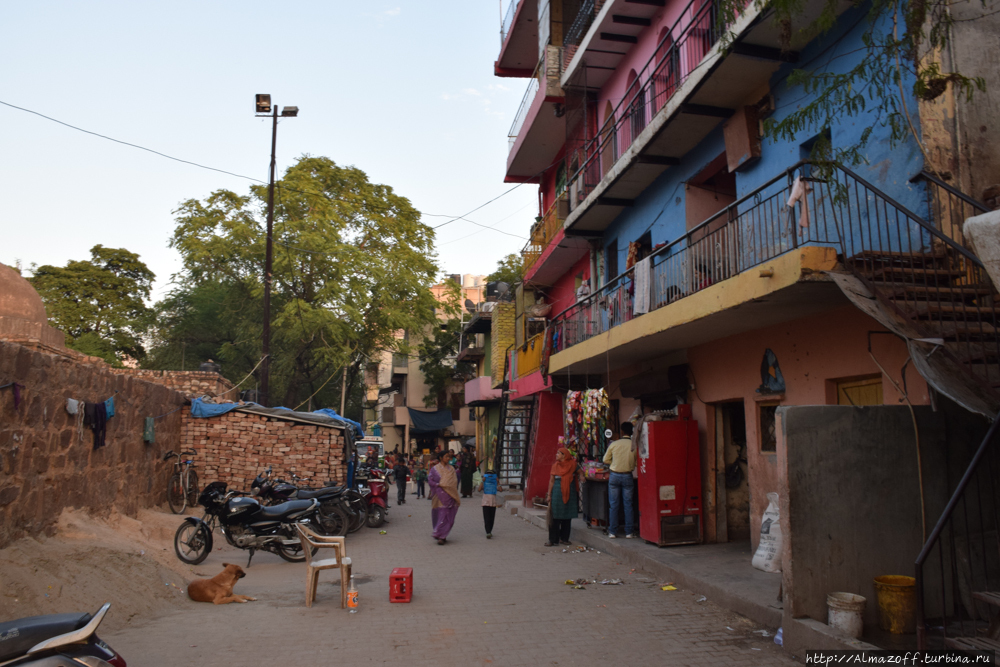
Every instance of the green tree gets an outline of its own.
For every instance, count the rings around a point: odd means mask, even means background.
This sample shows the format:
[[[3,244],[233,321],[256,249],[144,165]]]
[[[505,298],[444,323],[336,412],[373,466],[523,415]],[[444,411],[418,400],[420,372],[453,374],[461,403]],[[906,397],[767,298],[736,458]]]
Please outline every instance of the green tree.
[[[51,324],[67,334],[69,347],[88,354],[101,357],[112,363],[120,363],[125,356],[141,360],[145,354],[142,338],[147,328],[150,310],[146,305],[155,276],[136,254],[124,249],[107,248],[97,244],[91,250],[91,260],[69,261],[65,267],[46,265],[34,267],[30,281],[41,296],[46,306]]]
[[[438,305],[439,321],[433,328],[433,332],[425,336],[419,345],[420,369],[423,375],[427,390],[423,400],[426,407],[445,407],[447,391],[456,381],[470,374],[474,370],[470,363],[456,362],[454,358],[458,352],[463,324],[460,319],[462,294],[461,286],[449,279],[445,284],[446,290]]]
[[[359,411],[363,364],[386,350],[407,351],[405,342],[394,335],[401,330],[419,330],[434,319],[435,302],[429,288],[438,269],[433,256],[433,233],[407,199],[395,194],[391,187],[371,183],[361,169],[338,166],[329,158],[304,156],[291,166],[276,185],[275,205],[270,402],[294,408],[314,394],[313,405],[339,407],[342,368],[348,366],[348,395],[358,398],[354,413]],[[254,185],[246,196],[220,189],[203,200],[187,200],[175,212],[177,224],[171,243],[182,255],[183,271],[175,278],[179,287],[158,305],[153,363],[161,367],[174,365],[191,350],[222,362],[224,375],[238,382],[259,362],[261,351],[263,272],[266,235],[263,228],[268,188]]]
[[[496,270],[487,276],[486,280],[489,282],[498,281],[506,282],[511,288],[522,281],[524,276],[524,272],[523,255],[512,253],[498,261]]]

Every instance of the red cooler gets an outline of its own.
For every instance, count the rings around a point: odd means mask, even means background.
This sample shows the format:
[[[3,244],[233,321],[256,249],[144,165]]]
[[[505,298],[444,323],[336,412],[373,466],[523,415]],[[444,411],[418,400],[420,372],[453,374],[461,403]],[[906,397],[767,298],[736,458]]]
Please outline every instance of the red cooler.
[[[640,437],[637,464],[638,471],[637,490],[640,516],[639,529],[641,538],[659,546],[702,543],[703,533],[700,452],[697,421],[681,418],[657,422],[648,422],[644,425],[645,437]]]

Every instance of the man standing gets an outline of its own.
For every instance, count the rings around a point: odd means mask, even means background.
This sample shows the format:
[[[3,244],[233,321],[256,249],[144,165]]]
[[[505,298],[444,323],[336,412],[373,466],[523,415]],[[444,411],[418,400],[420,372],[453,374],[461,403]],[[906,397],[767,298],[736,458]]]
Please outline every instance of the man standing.
[[[631,437],[633,432],[633,425],[629,422],[625,422],[620,425],[621,438],[611,443],[603,458],[603,462],[610,465],[609,494],[610,514],[608,532],[610,538],[618,538],[619,508],[624,501],[625,525],[626,539],[635,537],[634,530],[633,503],[634,481],[632,474],[636,464],[636,457],[632,447]]]
[[[407,477],[410,472],[403,459],[399,457],[397,462],[393,468],[397,489],[397,505],[405,504],[406,500],[406,495]]]

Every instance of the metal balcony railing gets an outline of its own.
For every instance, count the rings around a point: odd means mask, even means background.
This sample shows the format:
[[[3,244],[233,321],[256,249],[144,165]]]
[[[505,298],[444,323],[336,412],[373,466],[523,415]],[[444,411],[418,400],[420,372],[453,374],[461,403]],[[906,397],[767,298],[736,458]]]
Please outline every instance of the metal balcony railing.
[[[511,127],[508,134],[508,151],[512,150],[516,140],[523,126],[532,103],[540,88],[541,82],[540,72],[544,69],[544,57],[539,62],[531,79],[529,79],[527,87]]]
[[[845,167],[833,167],[828,179],[814,178],[815,166],[802,161],[651,255],[649,311],[656,310],[803,245],[823,245],[836,247],[846,268],[862,278],[883,302],[907,320],[948,342],[941,354],[948,354],[985,388],[1000,386],[1000,313],[993,303],[995,291],[981,262],[940,228],[923,220]],[[590,296],[553,317],[553,351],[561,351],[635,318],[635,270],[633,266]],[[804,196],[791,206],[787,205],[797,175],[807,186]]]
[[[562,228],[565,217],[564,213],[567,194],[563,193],[546,212],[542,219],[535,224],[531,231],[531,238],[522,251],[524,271],[526,275],[552,242]]]
[[[593,23],[594,19],[603,3],[595,0],[584,0],[564,35],[563,48],[562,72],[566,70],[576,53],[579,46]]]
[[[511,28],[516,11],[517,6],[520,0],[510,0],[506,13],[502,20],[500,34],[501,47],[502,47]]]
[[[597,135],[567,157],[567,161],[575,170],[570,179],[574,207],[591,193],[621,156],[627,151],[645,128],[712,49],[724,31],[718,20],[718,7],[714,0],[691,0],[680,16],[658,45],[652,57],[643,67]]]

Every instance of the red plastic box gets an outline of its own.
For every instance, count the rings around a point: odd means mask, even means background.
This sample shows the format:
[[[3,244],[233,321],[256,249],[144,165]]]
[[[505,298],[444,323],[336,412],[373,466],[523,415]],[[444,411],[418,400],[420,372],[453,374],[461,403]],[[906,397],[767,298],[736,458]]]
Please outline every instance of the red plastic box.
[[[413,579],[413,572],[412,568],[394,568],[390,575],[390,603],[408,603],[412,601]]]

